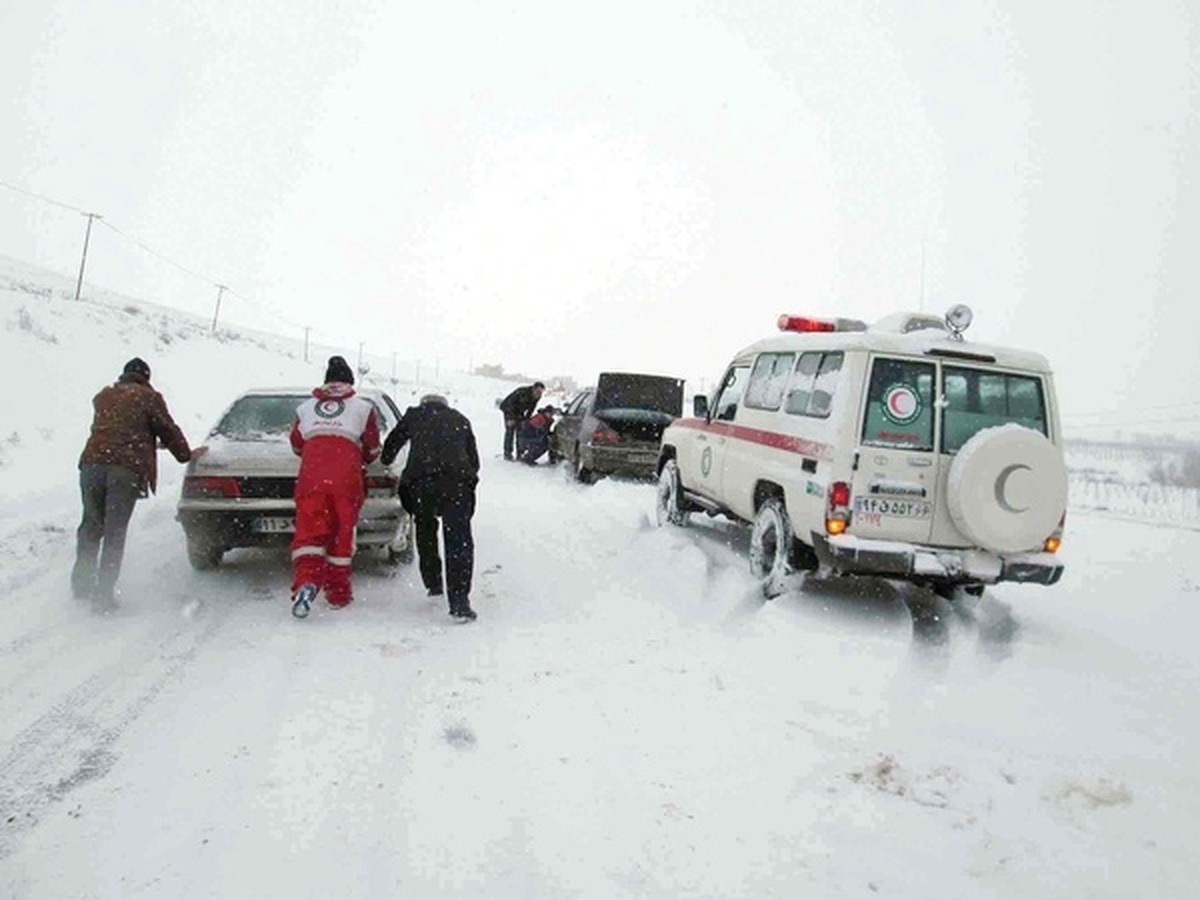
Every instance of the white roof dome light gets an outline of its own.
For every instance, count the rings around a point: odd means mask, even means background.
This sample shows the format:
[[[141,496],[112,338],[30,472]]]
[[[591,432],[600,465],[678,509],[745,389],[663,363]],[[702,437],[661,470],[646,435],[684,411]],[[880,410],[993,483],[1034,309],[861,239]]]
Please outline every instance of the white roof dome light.
[[[962,340],[962,333],[969,327],[973,320],[972,310],[964,304],[956,304],[947,311],[945,317],[945,325],[955,339]]]

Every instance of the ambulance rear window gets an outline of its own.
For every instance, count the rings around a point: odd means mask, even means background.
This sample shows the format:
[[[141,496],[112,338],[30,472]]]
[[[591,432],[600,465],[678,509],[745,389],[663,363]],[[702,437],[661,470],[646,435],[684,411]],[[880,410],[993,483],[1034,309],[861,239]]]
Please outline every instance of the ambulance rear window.
[[[943,366],[943,393],[946,403],[943,416],[942,453],[956,453],[970,438],[983,429],[1013,423],[1021,425],[1048,436],[1047,420],[1041,379],[1036,376]]]
[[[930,451],[934,449],[933,432],[934,417],[933,396],[935,368],[932,364],[915,360],[877,357],[873,364],[863,428],[863,445],[915,451]]]

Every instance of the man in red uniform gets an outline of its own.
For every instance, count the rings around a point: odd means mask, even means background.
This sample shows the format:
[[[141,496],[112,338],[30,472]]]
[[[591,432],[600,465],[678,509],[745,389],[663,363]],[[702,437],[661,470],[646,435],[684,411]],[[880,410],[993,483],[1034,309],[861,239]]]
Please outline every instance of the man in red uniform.
[[[324,589],[329,606],[343,608],[352,602],[351,569],[355,543],[355,530],[365,493],[363,466],[377,458],[381,449],[377,416],[372,403],[354,393],[354,374],[342,356],[330,357],[323,386],[314,389],[312,397],[299,405],[290,436],[293,451],[302,458],[295,490],[296,528],[291,547],[294,573],[292,588],[292,614],[299,618],[306,617],[317,593]]]

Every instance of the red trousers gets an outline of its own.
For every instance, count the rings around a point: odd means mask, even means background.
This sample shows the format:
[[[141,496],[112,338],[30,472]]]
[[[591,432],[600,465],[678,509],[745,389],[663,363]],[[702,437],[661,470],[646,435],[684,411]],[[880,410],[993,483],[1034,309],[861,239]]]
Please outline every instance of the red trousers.
[[[345,605],[352,600],[351,577],[353,556],[355,549],[355,529],[363,500],[363,496],[318,489],[296,498],[296,529],[291,547],[294,575],[292,591],[309,582],[324,590],[327,600],[333,605]]]

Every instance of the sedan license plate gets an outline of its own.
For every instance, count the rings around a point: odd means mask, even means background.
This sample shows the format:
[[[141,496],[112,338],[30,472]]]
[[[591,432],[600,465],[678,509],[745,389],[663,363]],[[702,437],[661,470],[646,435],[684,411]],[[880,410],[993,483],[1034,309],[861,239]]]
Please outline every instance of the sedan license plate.
[[[931,513],[931,504],[925,501],[891,498],[867,497],[856,497],[854,506],[855,512],[874,513],[887,516],[910,518],[928,518]]]
[[[251,521],[251,530],[257,533],[295,533],[295,519],[291,517],[259,517]]]

